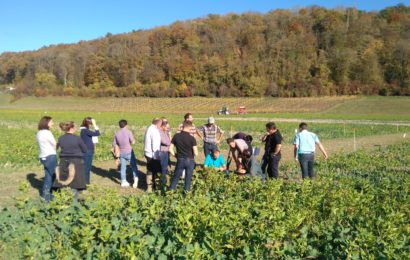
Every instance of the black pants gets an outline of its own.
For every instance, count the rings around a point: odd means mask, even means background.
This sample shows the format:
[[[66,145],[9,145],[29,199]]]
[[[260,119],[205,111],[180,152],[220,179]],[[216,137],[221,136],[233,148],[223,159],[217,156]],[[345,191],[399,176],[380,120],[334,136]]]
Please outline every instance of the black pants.
[[[147,176],[150,175],[152,175],[152,183],[154,190],[156,187],[155,181],[156,179],[157,173],[161,173],[161,161],[156,159],[155,159],[145,156],[145,157],[147,161]],[[148,182],[147,184],[149,185]]]
[[[278,179],[279,175],[279,162],[281,158],[281,155],[271,155],[270,153],[268,163],[268,174],[269,178],[273,178]]]
[[[305,177],[314,178],[315,175],[314,170],[314,153],[309,153],[311,154],[299,154],[298,157],[299,162],[301,167],[302,173],[302,178],[307,178]]]

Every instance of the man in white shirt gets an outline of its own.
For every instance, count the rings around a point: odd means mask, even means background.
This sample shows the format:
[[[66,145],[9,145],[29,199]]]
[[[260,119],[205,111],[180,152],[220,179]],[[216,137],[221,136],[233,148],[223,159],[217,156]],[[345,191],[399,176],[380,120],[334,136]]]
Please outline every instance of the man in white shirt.
[[[147,129],[144,136],[144,154],[147,161],[147,191],[150,192],[152,191],[152,188],[155,188],[155,181],[157,173],[161,172],[160,157],[159,157],[161,142],[161,138],[159,130],[162,124],[162,120],[158,118],[154,118],[152,123]]]

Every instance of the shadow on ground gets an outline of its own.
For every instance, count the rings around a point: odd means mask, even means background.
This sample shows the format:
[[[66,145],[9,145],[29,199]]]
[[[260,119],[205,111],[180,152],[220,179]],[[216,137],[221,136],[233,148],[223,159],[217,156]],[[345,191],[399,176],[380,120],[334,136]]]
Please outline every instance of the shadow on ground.
[[[28,173],[26,176],[27,181],[30,183],[31,187],[32,187],[38,190],[39,195],[41,195],[42,188],[44,180],[44,177],[39,178],[37,173]]]

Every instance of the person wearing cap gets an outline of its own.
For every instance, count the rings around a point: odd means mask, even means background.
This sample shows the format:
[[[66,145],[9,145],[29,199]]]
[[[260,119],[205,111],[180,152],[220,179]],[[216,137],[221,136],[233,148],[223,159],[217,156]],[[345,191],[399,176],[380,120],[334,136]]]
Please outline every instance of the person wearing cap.
[[[224,132],[215,124],[215,120],[212,116],[208,118],[208,123],[198,128],[197,133],[200,138],[204,141],[204,146],[203,144],[205,158],[213,151],[218,149],[217,145],[219,144],[223,137]]]
[[[207,155],[204,164],[204,168],[212,168],[216,169],[220,171],[225,171],[226,169],[226,167],[224,159],[222,155],[219,150],[220,149],[215,149],[211,153]]]
[[[328,157],[328,156],[323,146],[320,142],[318,136],[314,133],[308,131],[308,125],[303,122],[299,126],[299,131],[296,135],[293,142],[294,146],[294,156],[297,161],[299,161],[302,173],[302,177],[303,179],[307,177],[312,178],[315,176],[314,171],[314,166],[315,146],[317,145],[323,154],[325,161]]]

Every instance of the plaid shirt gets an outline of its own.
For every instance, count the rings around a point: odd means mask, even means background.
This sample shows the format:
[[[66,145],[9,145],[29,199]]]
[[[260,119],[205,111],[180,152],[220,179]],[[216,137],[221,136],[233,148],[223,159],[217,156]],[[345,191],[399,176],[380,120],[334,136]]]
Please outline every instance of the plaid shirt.
[[[217,125],[213,124],[209,127],[207,126],[209,125],[204,125],[199,128],[197,130],[203,134],[204,142],[209,143],[216,143],[216,136],[219,132],[219,134],[223,134],[223,132]]]
[[[191,136],[195,137],[196,132],[197,130],[195,126],[196,125],[192,125],[192,126],[189,132]],[[183,131],[183,124],[180,124],[178,128],[177,134],[178,133],[179,133]]]

